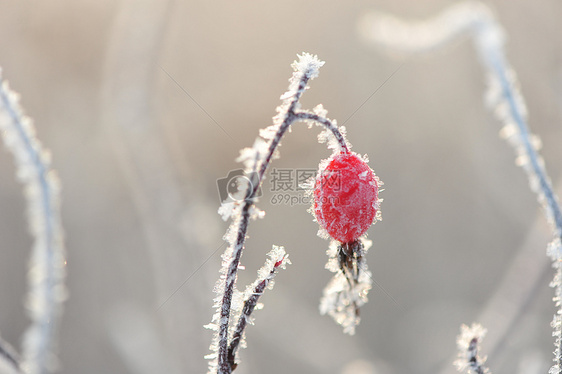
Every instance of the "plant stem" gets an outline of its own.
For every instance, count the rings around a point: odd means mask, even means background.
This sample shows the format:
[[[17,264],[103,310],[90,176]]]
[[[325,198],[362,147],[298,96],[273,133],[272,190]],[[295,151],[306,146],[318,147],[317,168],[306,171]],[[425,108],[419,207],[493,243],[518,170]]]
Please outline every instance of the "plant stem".
[[[250,216],[251,209],[255,202],[256,195],[263,181],[265,173],[282,138],[288,129],[295,121],[304,120],[317,122],[324,126],[333,133],[342,151],[349,152],[343,135],[331,121],[321,116],[303,111],[294,111],[309,81],[313,76],[312,67],[302,70],[295,89],[289,91],[290,95],[282,108],[286,108],[280,114],[278,118],[282,120],[274,136],[270,139],[267,151],[260,164],[256,163],[254,167],[258,177],[258,183],[255,183],[244,201],[237,229],[237,234],[233,250],[232,259],[228,267],[220,309],[218,355],[218,374],[230,374],[234,368],[229,360],[228,337],[228,330],[234,287],[236,281],[238,269],[246,237]]]
[[[18,95],[14,93],[0,75],[0,133],[7,148],[14,156],[18,178],[23,185],[28,209],[28,222],[30,231],[34,239],[34,244],[29,266],[27,303],[29,306],[28,311],[31,322],[23,337],[21,366],[23,371],[30,374],[44,374],[53,371],[53,361],[56,349],[56,339],[63,303],[66,298],[66,288],[64,283],[66,272],[66,266],[60,210],[60,184],[56,172],[52,169],[49,155],[35,135],[35,128],[30,118],[25,116],[19,102]]]
[[[236,351],[243,337],[244,331],[251,315],[257,305],[259,299],[274,277],[278,269],[283,263],[287,255],[285,254],[282,258],[276,261],[268,274],[262,279],[258,279],[253,288],[251,293],[244,302],[244,306],[242,310],[242,313],[239,318],[233,335],[228,348],[228,359],[233,371],[236,367],[235,358]]]

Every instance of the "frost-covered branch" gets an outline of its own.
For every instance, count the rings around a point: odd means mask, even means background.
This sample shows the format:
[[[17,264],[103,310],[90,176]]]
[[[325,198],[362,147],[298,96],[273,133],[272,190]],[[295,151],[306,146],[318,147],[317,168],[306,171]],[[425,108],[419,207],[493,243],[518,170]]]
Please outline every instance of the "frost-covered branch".
[[[63,303],[67,293],[64,283],[66,262],[60,213],[60,185],[56,172],[51,168],[50,155],[42,146],[35,134],[35,130],[30,118],[24,115],[19,103],[19,97],[0,76],[0,130],[5,146],[14,156],[18,178],[23,185],[28,207],[29,229],[35,240],[28,271],[29,292],[26,303],[31,323],[23,338],[22,357],[22,370],[28,374],[41,374],[52,372],[56,364],[56,336]]]
[[[395,52],[406,55],[431,52],[439,49],[462,37],[473,37],[480,52],[489,53],[488,48],[482,49],[486,43],[498,52],[503,51],[503,32],[489,8],[483,3],[468,1],[453,5],[431,19],[424,21],[405,21],[392,15],[376,12],[367,13],[359,22],[359,31],[362,37],[378,46],[386,49],[390,52]]]
[[[461,326],[461,332],[457,339],[458,357],[454,364],[460,372],[472,372],[475,374],[486,374],[490,373],[488,368],[484,366],[487,357],[479,357],[480,344],[487,331],[487,330],[477,323],[473,323],[471,327],[464,325]]]
[[[552,323],[555,339],[555,364],[551,370],[552,374],[560,374],[562,367],[562,311],[561,307],[562,287],[562,213],[557,196],[553,190],[551,181],[546,171],[544,161],[539,152],[540,140],[528,130],[526,105],[520,92],[515,72],[505,58],[505,44],[504,31],[487,6],[478,2],[464,2],[450,7],[434,18],[423,22],[404,22],[392,16],[379,14],[372,14],[365,17],[360,24],[360,30],[365,38],[389,50],[407,54],[428,52],[446,45],[462,36],[470,36],[487,74],[489,87],[486,96],[487,105],[503,125],[500,133],[516,151],[516,163],[524,169],[528,177],[531,190],[535,193],[551,226],[554,237],[546,252],[552,260],[556,274],[551,286],[555,288],[555,302],[558,309]]]
[[[217,311],[208,327],[217,331],[211,347],[209,373],[229,374],[234,369],[229,356],[229,346],[235,334],[235,327],[230,323],[232,317],[244,315],[240,293],[235,287],[241,257],[250,220],[264,215],[256,208],[257,194],[264,178],[266,170],[273,158],[277,157],[277,148],[283,136],[292,124],[299,120],[318,124],[325,127],[328,134],[323,136],[329,140],[329,147],[344,152],[349,152],[349,146],[335,122],[326,118],[326,112],[321,105],[317,106],[312,113],[300,110],[299,100],[307,87],[308,82],[318,76],[320,67],[325,63],[315,56],[304,52],[292,65],[294,72],[290,80],[289,90],[280,97],[284,101],[277,109],[278,114],[273,118],[273,125],[261,131],[252,148],[245,148],[237,160],[243,163],[250,180],[243,200],[227,202],[222,204],[219,212],[225,220],[230,218],[232,222],[224,239],[230,244],[222,257],[221,275],[215,289],[218,295],[214,302]]]
[[[251,315],[256,307],[260,307],[258,301],[266,288],[273,289],[273,279],[280,268],[285,268],[290,261],[283,247],[274,246],[273,250],[269,254],[270,258],[258,273],[258,277],[253,285],[248,286],[244,296],[244,303],[241,314],[236,325],[228,350],[228,356],[230,364],[233,369],[237,366],[236,357],[236,352],[239,345],[244,344],[244,337],[245,329],[248,323],[252,323],[251,319]]]

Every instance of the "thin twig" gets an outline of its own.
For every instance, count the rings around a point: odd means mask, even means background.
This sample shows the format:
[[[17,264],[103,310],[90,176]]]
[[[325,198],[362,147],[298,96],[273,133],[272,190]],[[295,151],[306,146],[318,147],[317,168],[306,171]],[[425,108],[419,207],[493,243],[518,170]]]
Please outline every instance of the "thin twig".
[[[243,309],[230,342],[228,353],[229,362],[233,370],[237,366],[236,361],[236,350],[241,342],[248,322],[260,298],[265,290],[273,279],[279,268],[283,265],[286,260],[286,254],[283,254],[282,258],[275,261],[269,273],[262,279],[258,279],[255,285],[253,286],[252,291],[245,301]]]

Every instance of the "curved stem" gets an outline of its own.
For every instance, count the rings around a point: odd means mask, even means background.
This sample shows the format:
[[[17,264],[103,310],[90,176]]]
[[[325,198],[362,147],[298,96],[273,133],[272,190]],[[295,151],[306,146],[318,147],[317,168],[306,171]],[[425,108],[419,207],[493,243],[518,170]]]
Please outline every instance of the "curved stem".
[[[17,96],[0,75],[0,133],[7,148],[14,155],[18,178],[23,184],[28,207],[28,218],[30,231],[34,238],[34,245],[29,265],[31,270],[28,275],[28,297],[30,324],[23,338],[22,349],[22,370],[30,374],[41,374],[50,372],[52,368],[50,361],[56,350],[56,338],[66,293],[65,283],[66,269],[65,253],[60,212],[60,185],[56,172],[52,169],[49,156],[36,136],[34,127],[30,118],[24,115]]]
[[[331,131],[338,143],[341,151],[344,153],[349,153],[349,149],[343,135],[339,130],[337,126],[328,119],[320,116],[313,113],[305,112],[298,112],[294,114],[298,120],[309,120],[317,122],[323,125],[330,131]]]

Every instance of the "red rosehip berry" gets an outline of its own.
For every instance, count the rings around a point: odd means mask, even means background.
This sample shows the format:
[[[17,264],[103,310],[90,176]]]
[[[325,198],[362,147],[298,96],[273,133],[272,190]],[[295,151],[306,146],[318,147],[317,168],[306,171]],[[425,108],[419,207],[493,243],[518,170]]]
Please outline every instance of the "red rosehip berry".
[[[328,233],[331,237],[343,243],[349,243],[363,235],[375,219],[378,207],[378,195],[379,181],[370,167],[357,154],[350,152],[336,154],[330,159],[325,169],[321,170],[315,181],[314,196],[314,210],[317,221]]]

